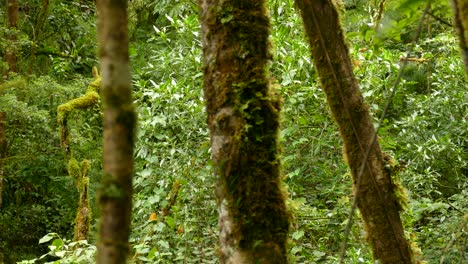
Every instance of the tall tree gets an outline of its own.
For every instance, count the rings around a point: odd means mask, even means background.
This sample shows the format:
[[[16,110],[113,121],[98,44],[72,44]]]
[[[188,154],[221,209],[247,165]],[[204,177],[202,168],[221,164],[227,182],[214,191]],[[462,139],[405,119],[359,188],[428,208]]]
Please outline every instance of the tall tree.
[[[281,108],[281,99],[269,83],[268,64],[271,58],[269,38],[270,24],[264,0],[200,0],[204,59],[204,91],[211,141],[212,158],[218,179],[216,193],[218,199],[220,258],[220,263],[287,263],[286,244],[289,222],[280,180],[280,162],[278,144],[279,117]]]
[[[401,207],[395,193],[395,187],[389,174],[385,167],[384,157],[379,144],[375,139],[375,131],[372,120],[355,78],[336,8],[331,0],[295,0],[300,10],[308,37],[313,59],[319,75],[323,90],[326,94],[329,106],[338,125],[344,144],[344,155],[351,170],[357,205],[361,213],[372,249],[374,259],[383,263],[412,263],[412,256],[409,244],[405,238],[403,227],[399,212]],[[364,166],[361,177],[361,166]]]
[[[468,0],[451,0],[454,14],[454,24],[456,29],[459,36],[459,43],[463,58],[465,67],[465,76],[468,80]]]
[[[100,235],[98,245],[97,263],[105,264],[126,263],[129,249],[128,238],[129,238],[132,201],[133,151],[134,143],[134,130],[136,117],[132,103],[130,83],[130,72],[128,46],[127,0],[97,0],[99,53],[102,73],[102,87],[101,93],[104,111],[104,137],[103,156],[104,177],[99,196],[101,212]]]
[[[9,67],[9,72],[16,72],[16,55],[13,47],[15,46],[14,43],[16,40],[16,35],[15,33],[11,33],[8,37],[11,43],[9,44],[10,48],[6,51],[5,57],[5,61],[6,61]],[[7,5],[8,3],[8,26],[10,30],[16,30],[18,23],[18,0],[8,0]]]

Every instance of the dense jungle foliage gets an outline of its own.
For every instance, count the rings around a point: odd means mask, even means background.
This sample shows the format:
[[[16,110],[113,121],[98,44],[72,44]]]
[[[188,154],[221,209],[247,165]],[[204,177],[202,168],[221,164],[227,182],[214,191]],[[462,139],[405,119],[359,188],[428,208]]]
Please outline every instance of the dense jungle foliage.
[[[458,41],[452,22],[451,8],[447,1],[432,1],[419,38],[413,43],[413,37],[427,2],[422,0],[390,0],[384,1],[344,0],[342,4],[342,21],[359,84],[376,124],[393,90],[395,94],[380,130],[378,140],[392,161],[390,168],[396,181],[401,183],[408,202],[403,215],[407,235],[427,263],[467,263],[468,183],[468,93]],[[57,106],[83,95],[92,80],[92,67],[98,64],[96,53],[96,14],[94,1],[31,1],[19,1],[19,16],[17,29],[8,27],[6,0],[0,3],[0,33],[4,40],[0,44],[0,54],[3,58],[10,49],[17,57],[17,71],[8,73],[7,61],[0,62],[0,112],[6,113],[5,132],[8,148],[0,166],[3,183],[0,208],[0,263],[92,263],[95,254],[96,224],[100,216],[95,199],[102,173],[102,111],[99,105],[73,112],[69,121],[71,145],[76,160],[90,160],[90,201],[93,218],[88,241],[72,241],[79,196],[74,181],[68,174],[65,156],[60,145]],[[130,50],[133,90],[138,116],[131,243],[131,263],[217,263],[217,215],[214,188],[216,182],[210,162],[210,143],[202,91],[202,57],[198,3],[193,0],[129,0]],[[290,263],[337,263],[353,198],[350,175],[342,156],[341,140],[317,78],[300,18],[292,0],[270,0],[272,54],[271,77],[284,100],[281,133],[283,176],[288,193],[288,206],[293,216],[289,242]],[[373,263],[358,211],[348,239],[346,263]],[[408,51],[411,59],[403,66]],[[402,81],[393,86],[400,73]]]

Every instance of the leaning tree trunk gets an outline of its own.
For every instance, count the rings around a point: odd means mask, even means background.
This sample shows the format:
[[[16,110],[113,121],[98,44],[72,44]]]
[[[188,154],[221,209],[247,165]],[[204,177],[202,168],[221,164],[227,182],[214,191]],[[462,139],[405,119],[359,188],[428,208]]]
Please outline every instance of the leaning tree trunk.
[[[102,187],[99,193],[99,201],[101,209],[100,235],[98,245],[97,263],[106,264],[125,263],[129,252],[128,240],[130,231],[132,188],[133,162],[134,130],[136,118],[132,102],[130,84],[130,71],[128,49],[127,0],[97,0],[99,52],[102,74],[102,86],[101,94],[104,111],[104,145],[103,156],[104,177]]]
[[[468,81],[468,0],[451,0],[454,14],[454,24],[457,32],[459,36],[459,43],[463,58],[465,67],[465,76]]]
[[[8,36],[10,43],[5,55],[5,61],[7,62],[8,66],[9,67],[8,72],[16,72],[16,60],[17,60],[15,52],[16,49],[14,48],[16,40],[16,34],[14,33]],[[18,0],[9,0],[7,1],[8,7],[8,26],[10,30],[16,30],[18,22]]]
[[[312,55],[329,105],[340,130],[344,143],[344,154],[352,173],[357,204],[362,216],[368,236],[368,241],[372,248],[374,259],[380,263],[412,263],[412,257],[409,244],[405,238],[401,219],[399,213],[401,208],[395,194],[394,186],[390,176],[384,168],[383,154],[378,142],[373,142],[375,131],[367,106],[364,102],[352,69],[352,65],[349,57],[337,11],[331,0],[296,0],[302,16],[310,43]],[[362,162],[366,162],[364,171],[359,186],[357,186],[359,173]],[[368,149],[370,149],[367,161],[363,160]]]
[[[216,173],[219,178],[216,189],[218,199],[220,256],[220,263],[287,263],[286,244],[289,222],[280,180],[280,163],[278,143],[278,135],[281,100],[269,84],[268,63],[271,58],[269,38],[270,26],[264,0],[200,0],[204,58],[204,90],[209,129],[211,135],[212,157]]]

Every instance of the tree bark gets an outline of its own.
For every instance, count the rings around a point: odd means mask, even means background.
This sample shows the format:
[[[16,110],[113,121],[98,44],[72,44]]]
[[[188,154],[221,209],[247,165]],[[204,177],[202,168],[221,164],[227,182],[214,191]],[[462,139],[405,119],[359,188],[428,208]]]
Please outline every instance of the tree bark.
[[[216,192],[218,203],[219,223],[220,263],[259,263],[280,264],[287,263],[286,243],[289,226],[289,216],[285,204],[284,195],[281,189],[278,135],[281,100],[269,83],[268,64],[271,59],[269,38],[270,24],[264,1],[240,0],[200,0],[204,59],[204,93],[211,139],[211,148],[215,171],[218,177]]]
[[[9,67],[8,72],[16,72],[16,58],[15,49],[11,47],[15,46],[16,38],[16,34],[9,34],[8,38],[10,42],[9,46],[10,46],[6,52],[5,57],[5,61],[7,62],[8,66]],[[18,0],[8,0],[7,5],[8,3],[8,26],[10,30],[16,30],[18,22]]]
[[[364,101],[353,73],[351,61],[349,57],[337,11],[331,0],[295,0],[301,13],[310,44],[313,59],[319,75],[323,90],[326,94],[328,103],[339,128],[344,144],[344,155],[351,170],[357,203],[368,235],[368,241],[372,248],[374,259],[380,263],[412,263],[412,256],[409,244],[405,238],[402,222],[399,213],[401,207],[395,195],[394,185],[389,174],[384,168],[383,154],[378,142],[373,142],[375,131],[367,106]],[[358,187],[358,176],[362,162],[367,162],[365,169]],[[366,152],[370,147],[370,152],[367,161],[363,161]]]
[[[99,92],[101,85],[101,78],[96,67],[93,67],[92,71],[94,79],[92,83],[90,83],[85,94],[81,97],[75,98],[57,107],[57,119],[59,126],[61,146],[64,152],[67,163],[67,168],[69,175],[74,179],[79,195],[79,200],[76,219],[75,217],[74,241],[83,240],[88,240],[91,219],[91,209],[89,206],[89,191],[88,193],[89,179],[88,174],[90,166],[90,160],[83,160],[80,165],[77,160],[73,157],[73,153],[71,145],[71,137],[68,123],[71,113],[76,110],[89,108],[99,103]]]
[[[59,125],[60,135],[60,140],[61,146],[64,151],[67,161],[73,157],[71,148],[70,143],[71,142],[69,129],[68,126],[68,120],[72,112],[79,109],[84,109],[89,108],[98,104],[100,98],[99,94],[101,87],[101,77],[96,67],[93,67],[92,72],[94,79],[89,85],[84,95],[80,97],[71,100],[57,107],[57,120]]]
[[[103,101],[104,115],[104,143],[103,158],[104,176],[102,186],[99,192],[99,200],[101,211],[100,235],[98,246],[97,263],[103,264],[126,263],[129,250],[128,240],[130,231],[132,188],[133,163],[134,130],[136,117],[132,103],[130,84],[130,72],[128,48],[127,0],[97,0],[99,53],[102,73],[102,87],[101,96]]]
[[[457,32],[459,36],[459,45],[461,50],[464,63],[465,67],[465,76],[468,81],[468,0],[451,0],[454,14],[454,24]]]
[[[77,160],[73,158],[68,161],[67,168],[70,176],[74,179],[76,187],[78,191],[79,195],[79,199],[77,213],[75,218],[75,222],[74,233],[73,241],[87,240],[89,234],[91,218],[91,212],[89,204],[89,194],[88,189],[89,183],[89,179],[88,175],[90,167],[90,160],[83,160],[80,165]]]

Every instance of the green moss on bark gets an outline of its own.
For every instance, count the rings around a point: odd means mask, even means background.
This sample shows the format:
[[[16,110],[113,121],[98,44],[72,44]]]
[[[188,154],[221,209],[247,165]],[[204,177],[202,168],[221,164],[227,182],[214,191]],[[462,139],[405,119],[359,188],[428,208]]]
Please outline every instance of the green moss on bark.
[[[216,172],[219,177],[217,186],[220,232],[220,263],[287,263],[286,242],[289,225],[289,214],[286,208],[280,180],[280,151],[278,145],[278,136],[281,107],[281,99],[269,84],[268,63],[271,58],[269,36],[270,24],[263,1],[226,1],[206,0],[201,3],[202,14],[205,73],[204,85],[205,99],[212,144],[212,155]]]
[[[100,77],[96,67],[93,67],[93,71],[92,71],[94,79],[89,85],[86,92],[83,96],[71,100],[57,107],[57,120],[59,124],[60,136],[61,145],[67,160],[67,169],[69,174],[74,180],[77,189],[79,193],[79,199],[77,213],[75,220],[74,241],[87,239],[89,234],[90,224],[92,218],[89,203],[89,176],[88,176],[91,164],[89,160],[83,160],[80,165],[77,160],[73,157],[73,153],[70,145],[71,139],[68,126],[68,119],[73,111],[77,109],[84,109],[98,104],[100,98],[99,96],[99,92],[101,85],[101,77]]]
[[[65,103],[58,106],[57,111],[57,120],[59,124],[60,140],[62,148],[68,158],[72,156],[70,148],[70,137],[68,125],[68,120],[69,116],[74,110],[79,109],[85,109],[90,107],[99,103],[100,98],[99,93],[101,85],[101,78],[98,72],[96,67],[93,67],[93,71],[92,71],[94,79],[89,85],[84,95],[80,97],[71,100]]]
[[[74,158],[70,158],[67,164],[67,168],[69,175],[70,176],[72,177],[75,183],[76,188],[79,189],[79,184],[81,180],[81,169],[79,165],[77,160]]]
[[[92,71],[94,79],[88,86],[85,95],[71,100],[59,106],[57,110],[58,116],[57,118],[60,124],[64,119],[66,119],[71,112],[76,109],[84,109],[89,107],[98,103],[100,98],[99,93],[101,85],[101,78],[96,67],[94,66]]]
[[[90,208],[89,203],[89,178],[90,160],[83,160],[80,165],[78,179],[76,180],[76,184],[78,191],[80,195],[79,199],[79,203],[77,211],[77,215],[75,219],[74,241],[83,240],[87,240],[88,238],[90,228],[90,224],[92,217]]]
[[[394,183],[390,174],[384,170],[385,165],[382,151],[378,143],[374,139],[375,132],[367,105],[364,101],[355,78],[336,7],[331,0],[296,0],[304,22],[310,45],[315,65],[319,74],[321,84],[333,115],[339,127],[344,144],[344,156],[350,168],[353,179],[353,184],[358,207],[361,213],[368,235],[367,239],[372,248],[374,259],[384,263],[411,263],[413,258],[408,242],[405,237],[402,223],[399,213],[403,207],[399,196],[398,184]],[[360,176],[362,162],[366,162],[362,175]],[[363,160],[368,151],[370,150],[366,161]]]

